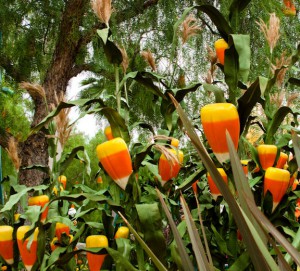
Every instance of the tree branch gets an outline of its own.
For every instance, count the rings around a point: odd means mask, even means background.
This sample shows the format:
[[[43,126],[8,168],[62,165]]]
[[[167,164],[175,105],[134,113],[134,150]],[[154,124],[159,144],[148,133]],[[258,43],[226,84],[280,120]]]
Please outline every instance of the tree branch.
[[[146,0],[141,7],[134,9],[131,7],[130,7],[115,14],[116,22],[118,24],[119,24],[130,19],[135,17],[138,15],[142,14],[149,8],[158,4],[158,0]]]

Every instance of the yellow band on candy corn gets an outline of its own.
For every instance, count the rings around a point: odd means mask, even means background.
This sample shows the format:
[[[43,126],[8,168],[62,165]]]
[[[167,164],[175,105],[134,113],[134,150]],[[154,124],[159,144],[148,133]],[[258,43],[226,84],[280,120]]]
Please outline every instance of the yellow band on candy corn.
[[[5,225],[1,226],[0,227],[0,241],[7,241],[12,240],[13,228],[13,227]]]
[[[108,240],[106,236],[104,235],[91,235],[86,238],[86,247],[89,248],[93,248],[108,247]]]
[[[123,139],[118,137],[118,138],[113,139],[103,143],[97,146],[96,150],[97,152],[97,156],[99,160],[104,158],[106,157],[122,151],[127,150],[127,146],[124,140]]]
[[[19,240],[23,240],[24,237],[26,233],[30,230],[31,226],[27,225],[23,226],[22,226],[18,228],[17,233],[17,239]],[[34,234],[33,240],[36,241],[38,236],[39,231],[38,228],[36,228],[33,234]],[[29,236],[28,238],[25,240],[29,240]]]
[[[217,103],[215,104],[208,104],[201,108],[201,121],[204,122],[217,122],[221,121],[234,119],[238,118],[238,113],[236,108],[233,104],[229,103]]]

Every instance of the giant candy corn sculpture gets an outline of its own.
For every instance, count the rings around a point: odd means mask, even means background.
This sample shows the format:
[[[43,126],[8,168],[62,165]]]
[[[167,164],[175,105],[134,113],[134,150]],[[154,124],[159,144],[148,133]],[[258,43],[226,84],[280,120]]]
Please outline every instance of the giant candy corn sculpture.
[[[62,175],[61,174],[58,178],[58,181],[62,184],[64,189],[66,189],[67,180],[66,176]]]
[[[280,155],[277,161],[276,166],[278,168],[284,168],[284,167],[286,164],[288,160],[288,155],[286,153],[282,152],[280,152]]]
[[[210,189],[211,194],[215,201],[217,198],[217,197],[222,195],[218,188],[217,187],[214,181],[209,173],[207,173],[208,184]],[[227,175],[224,170],[223,168],[217,168],[217,169],[221,175],[225,183],[228,184],[228,180]]]
[[[106,254],[94,254],[90,252],[87,252],[87,256],[89,268],[90,271],[100,271],[106,256],[108,255]],[[91,235],[86,238],[86,247],[89,248],[103,248],[108,247],[108,240],[106,236],[102,235]]]
[[[264,180],[264,195],[269,190],[273,197],[273,212],[277,206],[278,205],[285,194],[289,186],[290,177],[290,173],[286,170],[273,167],[268,167],[265,173]]]
[[[109,140],[110,140],[114,138],[112,132],[111,126],[106,126],[108,127],[105,127],[104,133],[108,141]]]
[[[263,170],[265,170],[269,167],[272,167],[274,164],[276,158],[277,152],[277,147],[276,145],[272,145],[262,144],[257,147],[258,155],[261,166]]]
[[[120,226],[116,232],[114,238],[116,239],[120,238],[124,238],[127,239],[129,235],[129,228],[125,226]]]
[[[228,46],[227,42],[223,39],[217,39],[219,40],[215,41],[214,45],[215,49],[219,62],[223,65],[224,65],[225,59],[225,51],[228,47]]]
[[[114,181],[124,190],[125,190],[129,178],[132,172],[132,164],[130,154],[128,150],[127,146],[125,142],[122,138],[115,138],[101,144],[97,146],[97,156],[100,162],[105,170]]]
[[[70,232],[70,227],[68,225],[58,222],[56,224],[55,233],[59,241],[61,241],[61,238],[62,234],[65,234],[69,236]]]
[[[229,159],[229,153],[227,145],[226,136],[226,130],[228,131],[231,137],[235,147],[237,150],[239,138],[240,128],[239,116],[236,108],[233,104],[227,103],[216,103],[206,105],[202,108],[200,112],[201,120],[203,127],[204,133],[216,157],[220,163],[222,163]]]
[[[158,170],[159,168],[159,173],[161,177],[162,181],[162,186],[168,181],[173,178],[177,177],[178,174],[180,170],[182,162],[183,162],[183,152],[179,150],[169,149],[168,151],[173,154],[177,157],[178,161],[173,160],[173,161],[167,159],[167,157],[163,154],[161,154],[159,161]]]
[[[49,197],[46,195],[42,195],[38,196],[30,197],[28,200],[28,206],[32,206],[36,205],[41,206],[41,210],[49,201]],[[41,221],[43,224],[46,220],[49,208],[48,205],[41,215]]]
[[[297,12],[294,4],[292,0],[283,0],[284,5],[283,12],[286,16],[296,16],[297,14]]]
[[[14,261],[13,256],[13,227],[5,225],[1,225],[3,226],[0,226],[0,256],[4,259],[7,264],[12,265]]]
[[[241,164],[246,177],[248,177],[248,164],[250,160],[244,159],[245,160],[241,160]]]
[[[31,245],[29,249],[28,250],[27,246],[29,239],[23,240],[26,233],[30,230],[30,225],[25,225],[27,226],[22,226],[18,228],[17,233],[17,240],[18,246],[22,260],[24,264],[27,271],[30,271],[37,260],[37,246],[38,228],[36,228],[33,234],[34,234],[33,240]]]

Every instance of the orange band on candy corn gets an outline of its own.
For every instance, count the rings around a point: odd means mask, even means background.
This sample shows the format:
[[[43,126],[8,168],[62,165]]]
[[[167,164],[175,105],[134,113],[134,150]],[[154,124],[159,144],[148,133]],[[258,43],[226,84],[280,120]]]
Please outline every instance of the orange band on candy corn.
[[[215,183],[210,174],[208,173],[207,172],[208,186],[209,184],[210,191],[212,195],[215,200],[217,199],[217,197],[222,195]],[[228,178],[226,173],[223,168],[217,168],[217,169],[221,175],[225,183],[228,184]]]
[[[104,131],[105,137],[106,135],[107,140],[110,140],[114,138],[112,132],[111,126],[107,126]]]
[[[273,167],[276,157],[277,153],[277,147],[276,145],[272,145],[262,144],[257,147],[258,155],[259,159],[262,169],[266,170],[267,168],[272,167]]]
[[[284,166],[285,166],[288,159],[288,155],[286,153],[280,152],[280,155],[276,164],[276,167],[279,168],[284,168]]]
[[[14,263],[13,256],[13,227],[5,225],[1,226],[0,227],[0,256],[4,259],[7,264],[11,265]]]
[[[223,65],[224,65],[225,59],[225,51],[228,47],[228,46],[227,42],[223,39],[217,39],[219,40],[215,41],[214,45],[216,52],[218,58],[220,63]]]
[[[70,227],[68,225],[58,222],[56,224],[55,233],[59,241],[60,239],[61,241],[61,236],[64,232],[67,235],[71,234],[70,233]]]
[[[36,206],[41,206],[42,209],[49,201],[49,197],[46,195],[42,195],[38,196],[30,197],[28,200],[28,205],[31,206],[38,205]],[[46,207],[46,208],[43,212],[41,216],[41,222],[43,222],[43,224],[46,220],[49,208],[50,207]]]
[[[237,150],[238,145],[240,129],[240,125],[238,113],[236,108],[233,104],[227,103],[217,103],[213,104],[206,105],[201,109],[200,114],[204,132],[207,140],[219,162],[222,163],[229,159],[229,154],[226,137],[226,130],[228,131],[232,139],[234,145]]]
[[[58,177],[58,181],[62,184],[64,189],[66,189],[66,186],[67,180],[66,176],[62,175]]]
[[[115,138],[97,146],[97,150],[96,148],[98,158],[105,170],[109,175],[121,188],[125,190],[129,177],[132,172],[132,164],[130,154],[128,150],[127,146],[125,142],[122,138]]]
[[[264,195],[269,190],[273,197],[273,212],[285,194],[289,186],[290,175],[289,171],[286,170],[273,167],[269,167],[266,171],[265,173],[264,182]]]
[[[179,150],[169,149],[168,151],[176,156],[177,156],[179,163],[175,161],[169,161],[164,154],[162,154],[159,160],[159,166],[158,164],[159,173],[161,177],[162,181],[162,185],[166,184],[164,183],[166,182],[173,178],[177,177],[178,174],[180,170],[182,162],[183,162],[183,152]]]
[[[100,271],[106,256],[108,255],[106,254],[94,254],[90,252],[87,252],[87,256],[89,268],[90,271]],[[92,236],[88,236],[86,240],[86,247],[89,248],[101,248],[108,247],[108,240],[106,236],[102,235],[90,235]]]
[[[30,271],[35,263],[37,259],[37,246],[38,228],[35,229],[32,243],[29,249],[27,249],[27,245],[29,241],[28,237],[24,242],[23,240],[26,233],[30,230],[30,226],[26,225],[27,226],[22,226],[18,228],[17,233],[17,240],[18,246],[22,260],[24,264],[27,271]]]

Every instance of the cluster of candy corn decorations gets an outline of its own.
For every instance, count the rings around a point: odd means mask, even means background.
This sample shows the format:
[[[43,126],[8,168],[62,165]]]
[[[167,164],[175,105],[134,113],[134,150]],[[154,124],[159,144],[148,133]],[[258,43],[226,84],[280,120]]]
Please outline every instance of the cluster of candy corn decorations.
[[[228,133],[232,140],[234,147],[238,151],[240,135],[240,123],[238,111],[235,105],[223,102],[205,105],[200,110],[200,117],[205,139],[213,153],[212,157],[217,169],[225,184],[229,185],[232,181],[226,171],[230,170],[229,162],[230,158],[226,135]],[[264,197],[272,196],[272,213],[276,208],[290,189],[295,189],[298,183],[296,179],[298,170],[291,171],[288,167],[289,155],[276,147],[276,145],[262,144],[257,146],[256,150],[258,158],[256,168],[250,171],[248,169],[249,160],[240,160],[246,177],[259,173],[263,178],[263,188],[262,193]],[[112,129],[109,125],[104,132],[107,140],[97,146],[96,151],[98,159],[105,171],[120,188],[125,191],[130,177],[134,172],[130,153],[126,142],[120,137],[114,137]],[[38,228],[33,229],[29,226],[20,226],[17,230],[14,239],[14,228],[10,226],[0,226],[0,255],[7,265],[14,265],[14,243],[17,243],[21,258],[27,271],[31,270],[37,260],[38,242],[39,232]],[[173,137],[169,145],[160,155],[157,166],[162,188],[169,182],[177,179],[184,162],[184,154],[179,148],[179,140]],[[94,234],[86,237],[85,242],[87,250],[86,254],[89,270],[94,271],[100,271],[107,256],[109,241],[106,235]],[[73,236],[70,232],[70,226],[63,223],[57,222],[55,226],[55,235],[50,244],[52,253],[60,247],[66,247],[72,242]],[[28,206],[41,206],[40,220],[42,224],[46,222],[49,209],[49,198],[46,194],[28,198]],[[196,196],[198,193],[198,182],[206,180],[212,198],[216,201],[222,195],[211,175],[207,172],[205,177],[191,185]],[[215,48],[220,64],[224,65],[226,60],[224,54],[228,46],[226,40],[220,39],[215,42]],[[62,175],[58,179],[58,184],[54,187],[52,193],[57,196],[68,187],[66,176]],[[114,238],[129,238],[129,228],[120,226],[116,232]],[[294,215],[297,220],[300,216],[300,202],[298,199]],[[97,179],[98,184],[104,183],[100,175]],[[283,1],[287,7],[289,1]],[[104,253],[99,253],[100,249]]]
[[[200,115],[204,133],[209,145],[220,165],[229,161],[229,152],[226,137],[226,131],[228,132],[233,142],[235,149],[237,150],[239,141],[240,129],[239,115],[236,107],[230,103],[217,103],[205,105],[201,108]],[[278,148],[274,145],[270,145],[262,144],[257,147],[257,151],[259,159],[259,164],[255,170],[261,170],[264,175],[264,186],[263,190],[265,196],[268,192],[272,195],[273,201],[273,212],[288,190],[293,187],[297,172],[290,173],[287,169],[288,155],[282,151],[278,157]],[[97,146],[97,155],[100,162],[107,173],[124,191],[130,176],[133,171],[131,159],[129,151],[125,141],[121,138],[114,138],[110,127],[106,127],[105,131],[108,141]],[[177,177],[179,173],[184,157],[183,152],[178,150],[179,142],[177,139],[172,139],[171,144],[172,148],[168,149],[168,153],[176,157],[174,159],[170,159],[167,154],[162,153],[159,159],[158,170],[161,177],[161,185],[163,186],[169,181]],[[207,172],[207,181],[212,197],[216,200],[221,194],[212,177]],[[229,47],[224,40],[218,40],[215,45],[220,56],[220,62],[224,60],[224,50]],[[228,184],[228,178],[224,168],[217,168],[225,183]],[[247,177],[248,175],[248,160],[240,160]],[[195,192],[198,190],[195,182],[193,188]]]

